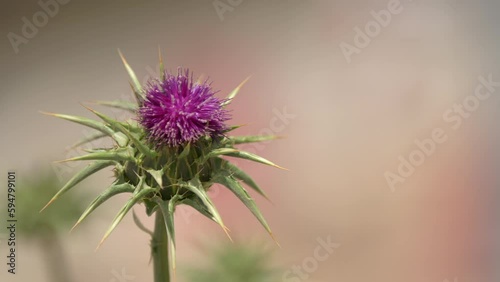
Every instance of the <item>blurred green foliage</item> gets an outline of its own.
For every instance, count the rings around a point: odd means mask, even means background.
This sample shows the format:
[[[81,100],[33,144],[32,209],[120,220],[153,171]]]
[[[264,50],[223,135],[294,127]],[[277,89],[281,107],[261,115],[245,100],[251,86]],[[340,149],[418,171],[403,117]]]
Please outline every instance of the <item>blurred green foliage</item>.
[[[272,267],[272,256],[269,251],[264,251],[261,246],[249,245],[247,246],[235,244],[224,244],[214,248],[209,252],[212,259],[207,266],[192,266],[188,268],[185,274],[188,282],[272,282],[279,281],[278,277],[279,269]]]
[[[48,281],[55,282],[68,282],[73,281],[70,267],[67,263],[63,241],[58,237],[59,231],[68,232],[85,208],[90,198],[81,194],[69,193],[57,201],[52,204],[42,212],[39,212],[62,186],[54,171],[47,166],[38,166],[34,169],[25,171],[23,170],[16,171],[15,206],[16,231],[19,236],[26,238],[37,243],[42,251],[41,261],[45,264]],[[7,201],[2,201],[0,208],[4,210]]]
[[[85,208],[85,204],[89,201],[89,197],[84,197],[80,194],[69,193],[57,201],[56,201],[41,213],[40,211],[44,206],[63,185],[58,179],[52,170],[44,167],[39,167],[38,169],[27,172],[21,171],[17,173],[16,204],[16,214],[18,231],[22,235],[33,239],[51,233],[59,231],[69,231],[71,227],[76,221]]]

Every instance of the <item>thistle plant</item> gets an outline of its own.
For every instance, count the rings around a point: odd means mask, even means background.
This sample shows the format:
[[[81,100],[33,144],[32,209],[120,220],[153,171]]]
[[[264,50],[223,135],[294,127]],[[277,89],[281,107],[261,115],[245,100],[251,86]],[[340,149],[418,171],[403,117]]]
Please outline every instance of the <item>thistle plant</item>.
[[[151,248],[155,282],[170,281],[170,269],[175,270],[175,238],[174,213],[177,206],[182,204],[190,206],[219,225],[229,237],[229,231],[207,192],[214,184],[221,184],[235,194],[253,214],[272,237],[272,232],[263,216],[242,183],[267,198],[267,196],[249,175],[229,161],[226,156],[248,160],[279,168],[276,164],[260,156],[237,149],[237,145],[247,143],[271,140],[277,136],[230,136],[231,132],[238,127],[225,124],[231,119],[227,107],[247,80],[238,85],[225,99],[217,98],[211,84],[208,80],[194,82],[192,73],[186,69],[179,68],[177,73],[166,72],[160,52],[160,77],[149,81],[143,88],[134,72],[120,53],[121,58],[128,73],[136,103],[125,101],[98,101],[97,104],[112,107],[131,112],[134,117],[128,120],[117,120],[93,109],[87,108],[99,118],[93,119],[70,115],[46,113],[50,115],[95,129],[98,133],[81,141],[80,145],[107,136],[113,140],[113,146],[105,148],[95,148],[88,150],[88,154],[62,161],[92,161],[89,165],[79,172],[64,185],[49,202],[46,207],[74,187],[85,178],[107,167],[113,167],[115,181],[92,201],[74,226],[78,225],[98,207],[114,196],[123,193],[129,193],[130,197],[113,220],[99,245],[107,238],[131,209],[137,204],[143,204],[148,216],[155,215],[154,231],[150,232],[134,217],[139,227],[152,235]]]

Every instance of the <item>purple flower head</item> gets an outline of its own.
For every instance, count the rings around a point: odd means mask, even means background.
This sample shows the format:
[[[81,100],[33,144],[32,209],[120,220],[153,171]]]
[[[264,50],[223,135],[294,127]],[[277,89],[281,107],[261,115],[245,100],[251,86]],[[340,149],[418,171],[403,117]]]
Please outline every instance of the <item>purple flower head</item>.
[[[215,93],[208,82],[193,83],[191,74],[188,69],[184,70],[179,68],[177,75],[167,73],[164,81],[154,81],[150,82],[146,90],[146,96],[142,106],[139,110],[139,121],[146,130],[148,134],[149,140],[159,147],[165,145],[172,147],[195,141],[204,136],[221,136],[227,128],[224,122],[229,119],[229,114],[222,106],[222,100],[214,96]]]

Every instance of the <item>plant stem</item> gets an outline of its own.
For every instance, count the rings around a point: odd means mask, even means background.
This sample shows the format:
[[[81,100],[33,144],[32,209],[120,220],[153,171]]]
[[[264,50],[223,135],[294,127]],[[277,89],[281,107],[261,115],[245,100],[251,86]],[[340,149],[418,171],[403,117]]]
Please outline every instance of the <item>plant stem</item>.
[[[170,278],[168,256],[168,235],[166,229],[165,222],[162,214],[160,210],[156,211],[154,233],[151,242],[152,257],[153,261],[154,275],[154,282],[170,282]]]

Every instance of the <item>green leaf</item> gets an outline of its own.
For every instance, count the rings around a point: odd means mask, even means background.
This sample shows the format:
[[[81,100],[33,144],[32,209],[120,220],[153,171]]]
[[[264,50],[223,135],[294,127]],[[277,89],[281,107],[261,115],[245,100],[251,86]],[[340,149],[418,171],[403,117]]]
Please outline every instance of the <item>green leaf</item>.
[[[257,206],[254,201],[244,188],[240,184],[238,181],[228,174],[221,174],[215,175],[213,181],[221,184],[228,188],[232,192],[237,196],[254,215],[273,238],[274,239],[272,232],[270,228]]]
[[[149,216],[153,215],[155,211],[156,212],[158,208],[158,207],[156,203],[150,199],[146,199],[145,198],[144,203],[146,210],[146,214]]]
[[[212,151],[206,156],[207,159],[213,157],[224,155],[248,160],[272,166],[278,168],[287,170],[285,168],[281,167],[266,159],[255,154],[231,148],[220,148]]]
[[[88,108],[86,108],[95,114],[104,121],[112,127],[124,134],[134,143],[140,152],[149,157],[153,157],[156,156],[156,152],[153,151],[149,149],[150,148],[140,141],[129,131],[119,122],[111,118],[92,109]]]
[[[213,157],[217,157],[222,155],[226,155],[232,153],[238,152],[238,150],[233,148],[218,148],[213,150],[206,155],[205,154],[205,159],[211,158]]]
[[[234,98],[238,93],[242,87],[250,78],[250,76],[249,76],[242,82],[232,91],[229,94],[226,98],[226,99],[222,104],[222,106],[225,106],[231,103]]]
[[[201,200],[200,198],[186,198],[181,201],[182,204],[185,204],[190,206],[211,220],[217,223],[217,221],[215,217],[209,210]]]
[[[179,155],[178,157],[179,159],[183,159],[187,157],[189,155],[190,149],[190,143],[187,143],[187,144]]]
[[[135,161],[133,149],[129,147],[127,148],[118,148],[113,150],[105,151],[99,151],[85,155],[72,158],[64,160],[58,162],[78,161],[93,160],[97,160],[120,161]]]
[[[141,103],[144,99],[143,90],[141,85],[135,73],[127,62],[120,50],[118,50],[120,56],[122,60],[126,70],[130,77],[131,81],[131,85],[135,95],[137,99],[138,97],[138,102]]]
[[[154,193],[156,190],[152,188],[145,188],[134,194],[127,202],[118,213],[112,222],[111,226],[109,228],[106,232],[102,239],[97,248],[99,248],[102,244],[109,236],[116,227],[121,221],[131,208],[140,201],[144,200],[145,196],[146,196],[151,193]]]
[[[68,191],[80,182],[89,176],[104,168],[115,164],[115,161],[97,161],[91,164],[90,164],[71,178],[52,198],[42,209],[41,212],[46,208],[52,203],[60,196]]]
[[[198,178],[194,178],[188,182],[179,182],[179,186],[183,187],[195,194],[199,198],[214,217],[214,221],[220,225],[228,237],[231,238],[228,232],[228,228],[225,226],[219,213],[212,202]]]
[[[120,184],[114,184],[109,187],[105,190],[97,197],[91,202],[87,208],[82,214],[78,220],[73,227],[72,230],[78,225],[87,217],[97,208],[103,203],[112,197],[118,194],[125,193],[133,193],[135,188],[135,187],[128,183],[124,183]]]
[[[142,92],[137,92],[133,85],[129,81],[129,84],[134,95],[134,97],[139,107],[140,106],[141,106],[145,98]]]
[[[96,104],[106,106],[123,110],[128,111],[133,113],[137,113],[136,112],[138,108],[137,104],[126,101],[123,101],[120,100],[116,101],[97,101],[95,102]]]
[[[229,162],[224,160],[225,162],[225,166],[234,177],[242,181],[247,185],[253,189],[258,193],[268,200],[269,200],[268,196],[266,194],[257,184],[249,175],[238,167],[233,164]]]
[[[105,133],[100,132],[96,132],[82,139],[76,143],[71,146],[71,148],[75,148],[87,143],[88,143],[101,138],[109,136]]]
[[[130,132],[139,136],[144,133],[142,126],[136,121],[134,120],[128,120],[125,122],[120,122],[120,124],[124,127]]]
[[[137,174],[138,173],[134,171],[133,173],[137,176],[139,180],[138,183],[135,188],[134,193],[137,193],[146,188],[152,188],[146,184],[146,176],[142,175],[141,176]]]
[[[100,131],[109,135],[112,135],[114,132],[104,124],[100,122],[90,119],[83,117],[70,115],[41,112],[41,113],[59,118],[63,119],[83,125]]]
[[[153,236],[153,232],[144,226],[144,225],[140,220],[136,214],[134,210],[132,210],[133,214],[133,218],[134,222],[138,228],[151,236]]]
[[[155,180],[160,187],[163,188],[163,181],[162,177],[164,173],[163,169],[158,170],[150,169],[146,169],[146,170]]]
[[[231,126],[227,129],[222,132],[224,133],[230,132],[232,131],[242,127],[246,125],[233,125],[235,126]]]
[[[158,48],[159,54],[159,65],[160,77],[161,81],[164,81],[166,78],[166,74],[164,65],[162,56],[160,47]]]
[[[83,117],[68,115],[42,112],[42,113],[63,119],[83,125],[97,130],[106,134],[114,139],[120,146],[124,146],[127,141],[126,137],[122,134],[118,134],[104,124],[100,122],[90,119]]]
[[[274,140],[279,138],[279,136],[273,135],[262,135],[260,136],[232,136],[228,137],[229,142],[236,145],[240,144],[249,143],[261,142],[265,141]]]
[[[115,150],[115,148],[108,148],[102,147],[104,148],[91,148],[81,149],[84,151],[88,153],[98,153],[107,152],[111,150]]]

